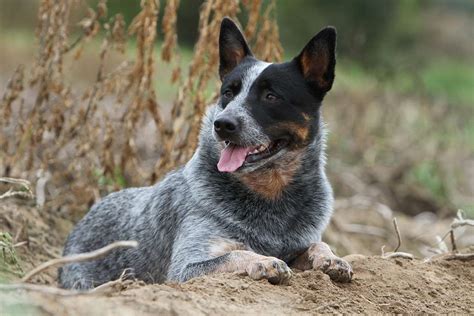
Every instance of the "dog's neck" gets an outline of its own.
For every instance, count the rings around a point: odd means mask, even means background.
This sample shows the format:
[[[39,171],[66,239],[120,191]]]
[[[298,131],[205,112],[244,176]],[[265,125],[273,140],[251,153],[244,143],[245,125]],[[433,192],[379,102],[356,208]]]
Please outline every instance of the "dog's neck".
[[[285,157],[268,167],[259,169],[252,172],[234,175],[238,179],[252,191],[258,194],[268,200],[278,200],[282,195],[285,190],[293,181],[298,171],[302,165],[303,150],[294,152]]]

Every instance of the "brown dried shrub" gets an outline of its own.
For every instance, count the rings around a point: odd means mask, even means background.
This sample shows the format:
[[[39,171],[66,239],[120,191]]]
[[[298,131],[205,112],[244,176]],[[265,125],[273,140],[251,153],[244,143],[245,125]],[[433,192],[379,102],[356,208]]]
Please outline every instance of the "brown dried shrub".
[[[274,13],[275,2],[263,7],[262,1],[210,0],[204,2],[200,11],[199,34],[188,73],[184,77],[180,68],[176,66],[170,78],[162,78],[156,72],[156,44],[158,32],[159,0],[142,0],[140,11],[127,28],[122,15],[108,16],[107,0],[100,0],[95,8],[87,8],[85,15],[79,22],[80,36],[71,41],[69,34],[71,26],[70,11],[87,4],[80,1],[40,0],[37,31],[38,51],[35,63],[30,70],[20,66],[13,75],[1,100],[0,109],[0,170],[4,175],[46,181],[47,208],[62,211],[66,215],[76,217],[103,194],[130,185],[149,185],[175,166],[188,160],[196,147],[200,120],[206,106],[215,99],[215,87],[218,59],[217,39],[221,20],[225,15],[236,19],[242,9],[248,14],[248,23],[243,27],[258,56],[263,59],[281,60],[282,54]],[[65,80],[64,58],[68,56],[80,59],[85,46],[102,37],[95,80],[82,94],[74,84]],[[180,61],[177,34],[177,12],[180,0],[166,0],[161,27],[164,35],[160,58],[165,62]],[[157,77],[180,85],[172,107],[170,119],[166,119],[153,86]],[[146,162],[137,144],[141,139],[145,124],[153,124],[157,148],[152,165]],[[136,57],[132,60],[124,60],[110,69],[106,65],[112,50],[124,54],[126,42],[132,39],[136,42]],[[27,89],[34,89],[36,96],[33,102],[25,102],[24,94]]]

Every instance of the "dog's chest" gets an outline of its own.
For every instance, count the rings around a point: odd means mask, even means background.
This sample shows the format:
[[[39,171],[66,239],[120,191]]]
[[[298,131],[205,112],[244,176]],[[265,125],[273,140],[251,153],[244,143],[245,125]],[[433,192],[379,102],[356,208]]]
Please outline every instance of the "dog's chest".
[[[314,219],[309,215],[305,217],[296,215],[294,216],[283,215],[275,211],[261,210],[260,216],[257,215],[238,222],[237,227],[237,236],[239,240],[255,252],[265,255],[278,257],[283,259],[288,258],[308,247],[310,243],[318,240],[320,234],[317,230],[318,226]],[[301,216],[305,213],[301,211]]]

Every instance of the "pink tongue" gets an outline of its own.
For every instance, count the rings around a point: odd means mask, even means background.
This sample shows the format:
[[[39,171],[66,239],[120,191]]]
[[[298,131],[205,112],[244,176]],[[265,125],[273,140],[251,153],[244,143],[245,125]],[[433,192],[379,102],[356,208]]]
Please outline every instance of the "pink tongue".
[[[241,166],[242,166],[249,151],[249,147],[242,147],[231,145],[229,145],[221,151],[220,159],[217,165],[219,172],[233,172],[237,170]]]

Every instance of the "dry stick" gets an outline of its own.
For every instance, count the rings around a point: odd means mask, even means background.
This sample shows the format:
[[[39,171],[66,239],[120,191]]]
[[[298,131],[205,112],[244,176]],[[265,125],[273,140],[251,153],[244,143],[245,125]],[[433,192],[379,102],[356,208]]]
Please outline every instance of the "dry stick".
[[[450,238],[452,246],[452,250],[453,252],[457,251],[457,247],[456,245],[454,233],[454,229],[451,229],[449,233],[450,234]]]
[[[445,253],[447,254],[442,254],[433,256],[425,259],[424,262],[431,262],[439,260],[446,260],[450,261],[452,260],[467,261],[474,260],[474,253],[467,253],[463,254],[455,253]]]
[[[0,195],[0,200],[5,199],[12,197],[18,197],[26,199],[31,199],[35,198],[31,190],[31,183],[28,181],[23,179],[19,179],[6,177],[0,177],[0,182],[5,183],[16,185],[20,185],[25,191],[21,191],[13,190],[13,188],[11,188],[6,192],[4,194]]]
[[[451,224],[451,228],[453,229],[464,226],[473,226],[474,228],[474,220],[464,219],[461,220],[455,219],[453,223]]]
[[[119,278],[119,279],[107,282],[99,286],[94,288],[87,291],[68,290],[44,285],[26,283],[8,284],[0,284],[0,291],[6,291],[25,290],[38,292],[48,294],[62,296],[90,295],[93,294],[101,294],[112,288],[118,284],[125,284],[124,281],[126,274],[127,269],[125,269]]]
[[[393,252],[386,254],[384,252],[384,245],[381,250],[382,252],[382,258],[387,259],[393,258],[397,258],[414,259],[414,257],[412,254],[404,252],[398,252],[398,250],[401,246],[401,236],[396,218],[394,216],[393,220],[393,224],[396,232],[398,243],[396,247]]]
[[[131,247],[135,248],[139,244],[135,241],[117,241],[102,248],[95,250],[91,252],[72,255],[48,261],[42,264],[25,275],[21,280],[21,282],[26,282],[34,276],[39,273],[53,266],[63,265],[69,263],[87,261],[100,258],[104,256],[113,250],[117,248],[124,247]]]
[[[10,188],[7,192],[1,195],[0,196],[0,200],[7,199],[7,198],[16,197],[29,200],[32,199],[33,199],[33,197],[29,192],[19,191],[15,191],[11,189]]]
[[[127,276],[127,271],[130,269],[124,269],[122,273],[118,279],[107,282],[96,287],[88,291],[88,292],[93,293],[102,293],[118,284],[124,284],[124,281]],[[132,280],[127,280],[130,281]]]
[[[12,178],[6,177],[0,177],[0,182],[8,183],[13,184],[18,184],[24,186],[25,188],[29,188],[31,185],[32,184],[28,181],[23,179]]]
[[[398,226],[397,221],[395,216],[393,219],[393,224],[397,235],[398,243],[397,247],[394,249],[393,253],[397,252],[401,245],[401,235]]]
[[[385,259],[396,258],[413,259],[414,259],[414,255],[409,253],[403,252],[395,252],[387,254],[386,254],[382,257]]]
[[[0,284],[0,291],[6,291],[25,290],[34,291],[43,293],[56,295],[63,296],[71,296],[75,295],[92,294],[96,292],[84,291],[77,291],[67,290],[49,286],[43,285],[24,283],[18,283],[16,284]]]
[[[462,213],[461,211],[458,211],[458,218],[454,219],[454,220],[451,225],[451,229],[449,233],[452,245],[452,250],[453,252],[457,251],[457,248],[455,240],[454,231],[457,228],[465,226],[473,226],[474,228],[474,220],[466,219],[463,218]],[[451,259],[446,259],[449,260]]]
[[[474,253],[467,253],[465,254],[450,254],[443,257],[440,259],[449,260],[456,260],[465,261],[474,260]]]

